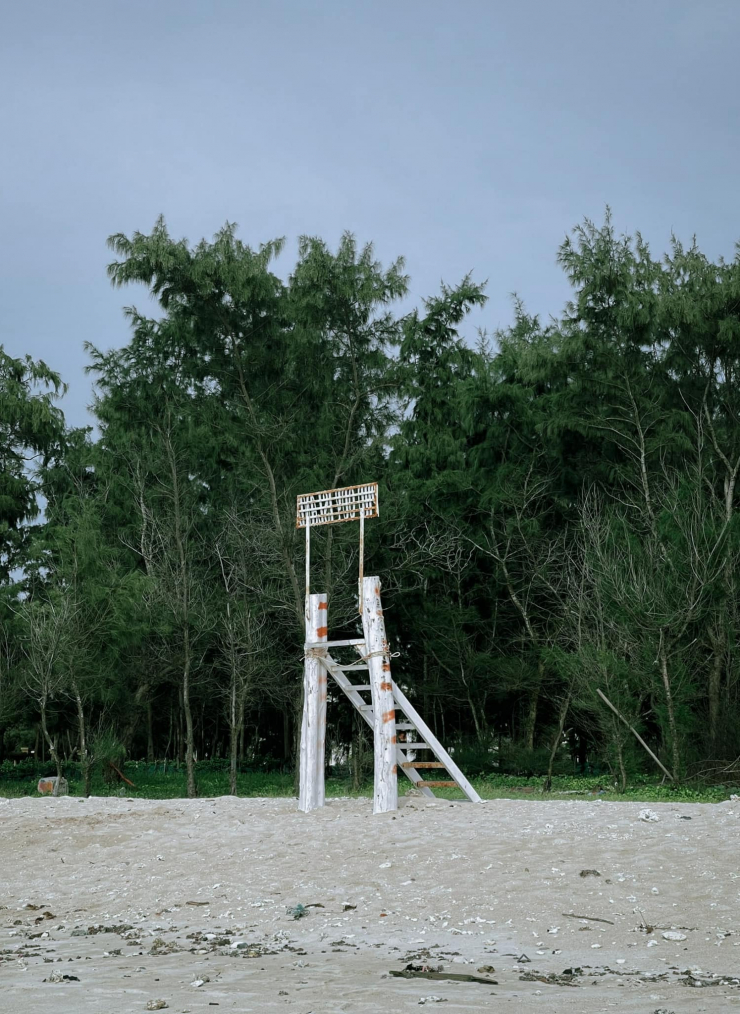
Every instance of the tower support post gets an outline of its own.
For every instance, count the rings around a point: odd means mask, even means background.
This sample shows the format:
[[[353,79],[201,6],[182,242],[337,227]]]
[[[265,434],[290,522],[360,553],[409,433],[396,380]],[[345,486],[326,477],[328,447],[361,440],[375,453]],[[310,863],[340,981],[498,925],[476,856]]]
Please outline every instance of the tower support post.
[[[380,595],[380,582],[378,577],[362,577],[362,616],[366,661],[368,666],[374,718],[374,782],[373,813],[378,814],[396,810],[398,806],[396,734],[395,711],[389,649],[386,634]]]
[[[304,661],[304,695],[300,750],[299,791],[299,809],[305,813],[323,806],[325,802],[325,750],[327,691],[327,670],[318,659],[327,652],[320,647],[306,647]],[[309,594],[306,628],[306,643],[313,645],[326,641],[328,635],[327,594]]]

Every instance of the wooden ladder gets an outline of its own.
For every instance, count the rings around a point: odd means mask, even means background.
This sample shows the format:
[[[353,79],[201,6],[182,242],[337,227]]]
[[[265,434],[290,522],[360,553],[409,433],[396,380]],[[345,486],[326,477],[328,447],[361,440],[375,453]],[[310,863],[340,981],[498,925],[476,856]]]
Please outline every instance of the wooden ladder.
[[[394,681],[392,681],[392,690],[396,711],[403,712],[404,719],[396,722],[396,731],[404,734],[406,741],[396,743],[397,766],[425,796],[434,798],[433,788],[446,787],[458,787],[471,802],[481,803],[481,798],[451,757]],[[370,727],[374,728],[374,717],[373,706],[361,694],[371,692],[371,685],[352,683],[345,673],[369,669],[365,662],[346,664],[338,663],[327,651],[317,656],[318,660],[332,677]],[[306,644],[306,648],[355,647],[362,658],[366,652],[364,639],[349,639],[337,641],[326,641]],[[429,779],[420,772],[442,769],[448,773],[449,779]],[[409,755],[421,750],[430,751],[436,760],[417,760]]]

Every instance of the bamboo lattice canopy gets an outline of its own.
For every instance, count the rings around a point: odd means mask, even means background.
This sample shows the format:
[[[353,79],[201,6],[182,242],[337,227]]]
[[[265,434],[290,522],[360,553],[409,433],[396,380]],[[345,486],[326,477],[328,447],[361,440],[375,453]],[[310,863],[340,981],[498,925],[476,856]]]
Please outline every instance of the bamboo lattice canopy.
[[[374,482],[304,494],[297,497],[296,528],[302,528],[360,520],[379,516],[378,497],[378,483]]]

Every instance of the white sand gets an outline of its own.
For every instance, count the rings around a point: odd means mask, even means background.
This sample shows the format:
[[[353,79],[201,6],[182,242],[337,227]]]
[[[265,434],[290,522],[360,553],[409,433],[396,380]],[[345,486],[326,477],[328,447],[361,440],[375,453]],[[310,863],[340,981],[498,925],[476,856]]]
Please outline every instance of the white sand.
[[[145,1010],[148,1000],[163,998],[172,1012],[276,1011],[324,1014],[418,1010],[419,998],[437,995],[447,1003],[425,1007],[449,1013],[480,1010],[560,1013],[740,1011],[740,987],[727,984],[693,989],[682,982],[686,968],[727,977],[740,974],[740,802],[717,805],[651,804],[659,821],[640,821],[641,803],[493,801],[478,805],[406,799],[396,816],[373,817],[368,800],[333,800],[320,812],[299,815],[293,799],[238,799],[154,801],[67,798],[0,800],[0,1011],[16,1014],[115,1014]],[[413,960],[465,974],[491,964],[498,985],[398,979],[387,974]],[[577,987],[521,980],[521,973],[558,973],[581,966]],[[83,928],[124,924],[134,929],[78,935]],[[54,972],[78,976],[79,982],[42,982]],[[296,921],[285,910],[299,903],[312,908]],[[677,943],[662,938],[673,926],[687,938]],[[642,917],[656,928],[650,935],[639,929]],[[584,922],[564,912],[610,920]],[[601,877],[579,875],[586,869],[599,870]]]

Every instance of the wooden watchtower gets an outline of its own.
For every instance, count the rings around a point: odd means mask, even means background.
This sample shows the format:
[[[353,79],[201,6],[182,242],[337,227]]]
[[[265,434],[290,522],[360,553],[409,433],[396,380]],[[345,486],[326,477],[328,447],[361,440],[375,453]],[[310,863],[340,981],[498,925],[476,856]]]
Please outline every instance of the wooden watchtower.
[[[306,577],[304,667],[304,705],[301,731],[299,809],[307,812],[324,805],[325,738],[328,676],[332,677],[373,731],[374,753],[374,814],[396,810],[398,803],[397,773],[400,769],[424,795],[433,796],[436,787],[457,787],[471,802],[481,802],[480,797],[391,676],[391,656],[385,630],[378,576],[364,577],[364,521],[378,516],[378,483],[369,483],[297,496],[296,525],[306,533]],[[311,528],[352,521],[359,522],[359,564],[358,601],[363,636],[342,640],[328,639],[328,595],[310,592]],[[334,658],[349,652],[354,656],[344,662]],[[445,771],[446,778],[433,777]]]

